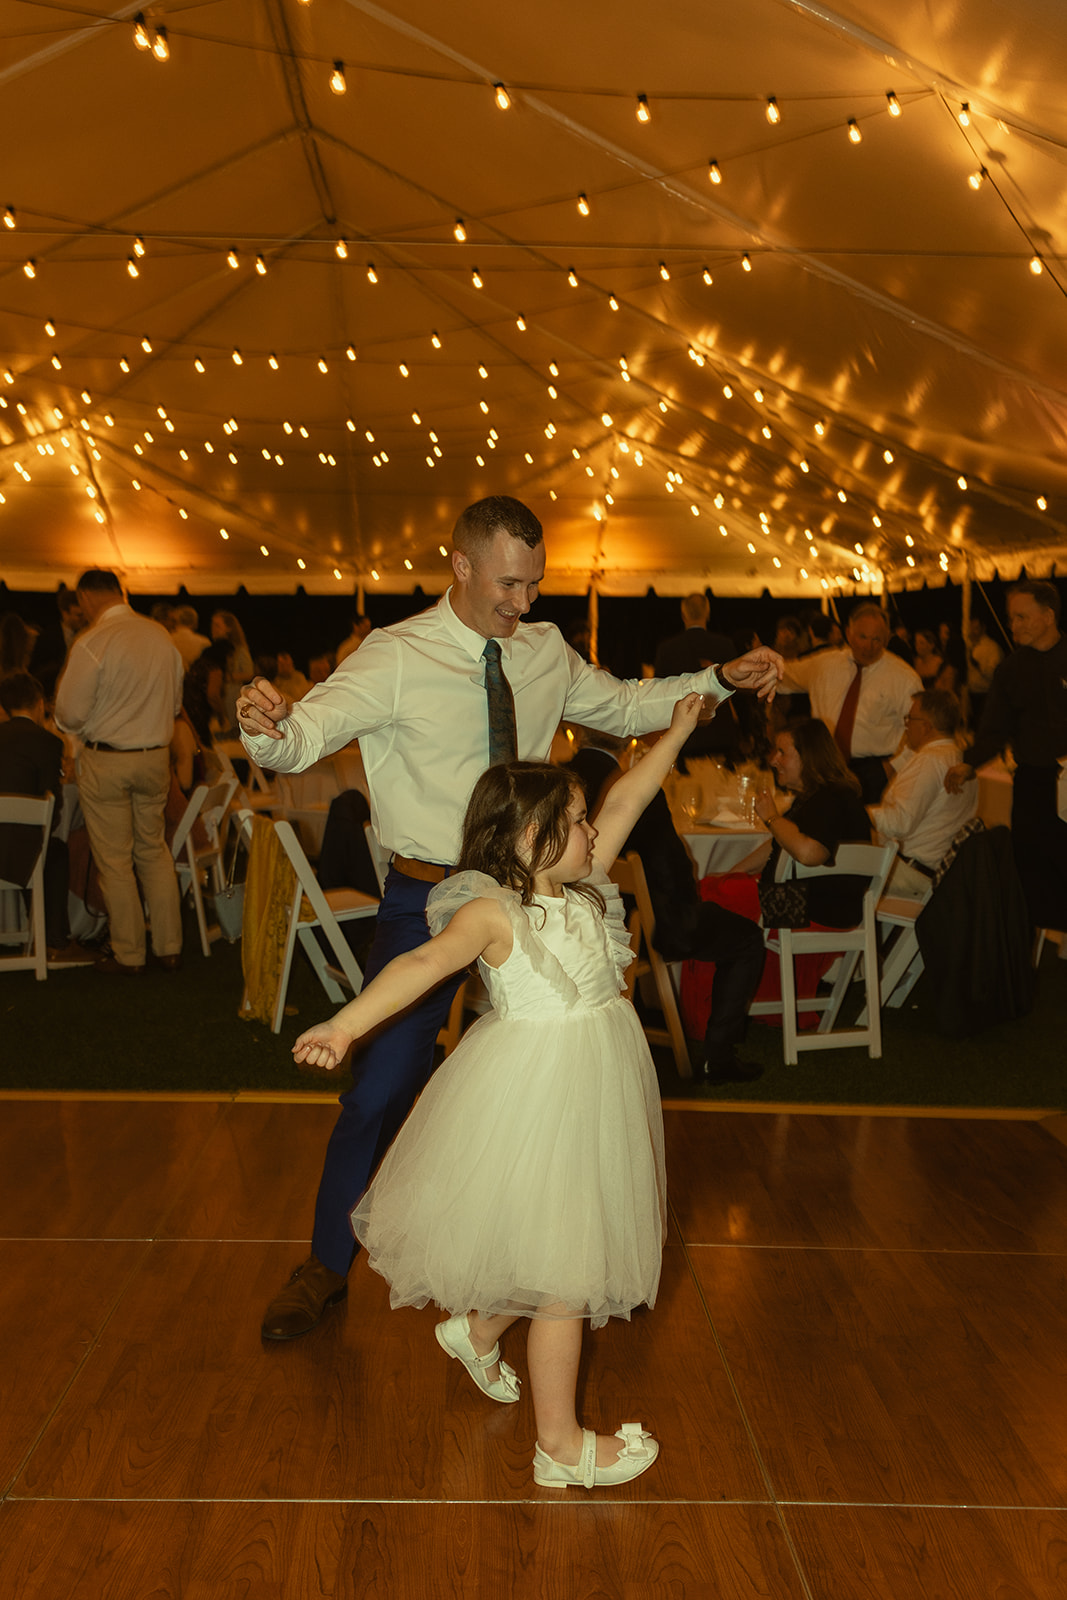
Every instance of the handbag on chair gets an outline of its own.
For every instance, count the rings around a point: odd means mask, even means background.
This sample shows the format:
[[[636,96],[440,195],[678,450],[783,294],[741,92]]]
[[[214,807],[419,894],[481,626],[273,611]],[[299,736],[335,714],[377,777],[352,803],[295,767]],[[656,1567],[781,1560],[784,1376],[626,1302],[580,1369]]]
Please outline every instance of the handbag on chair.
[[[789,880],[759,885],[759,901],[762,921],[765,927],[798,929],[807,926],[811,920],[808,908],[807,884]]]
[[[245,888],[245,883],[234,883],[237,856],[240,838],[240,829],[234,829],[234,846],[225,887],[215,894],[215,912],[221,933],[227,942],[234,943],[240,941],[242,934]]]

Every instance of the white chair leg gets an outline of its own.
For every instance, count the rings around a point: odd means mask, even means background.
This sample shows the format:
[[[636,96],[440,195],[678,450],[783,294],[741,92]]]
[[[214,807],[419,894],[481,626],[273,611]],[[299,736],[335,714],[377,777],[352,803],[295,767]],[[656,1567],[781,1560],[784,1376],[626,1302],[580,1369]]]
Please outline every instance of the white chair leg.
[[[860,951],[842,952],[838,960],[838,969],[827,1005],[821,1016],[817,1031],[824,1033],[832,1031],[836,1022],[838,1014],[851,984],[860,955]]]
[[[298,930],[300,942],[328,998],[336,1005],[344,1004],[349,997],[342,989],[330,973],[327,960],[315,935],[315,927],[310,925],[301,925]]]
[[[881,1029],[881,1012],[878,967],[877,934],[876,925],[872,914],[865,945],[865,980],[868,1015],[868,1053],[870,1059],[880,1059],[882,1052]]]
[[[31,925],[32,929],[35,977],[38,982],[47,979],[47,952],[43,884],[40,880],[35,886],[32,901]]]
[[[783,1051],[785,1065],[796,1065],[798,1061],[796,992],[791,930],[785,928],[780,931],[780,982],[782,997]]]

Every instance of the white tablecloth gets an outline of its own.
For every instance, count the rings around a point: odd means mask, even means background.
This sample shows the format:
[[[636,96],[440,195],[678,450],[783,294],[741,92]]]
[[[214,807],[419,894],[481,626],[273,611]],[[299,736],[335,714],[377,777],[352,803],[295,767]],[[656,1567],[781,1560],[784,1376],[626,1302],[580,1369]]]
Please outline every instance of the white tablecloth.
[[[734,871],[742,860],[770,838],[765,828],[737,830],[704,828],[684,833],[683,838],[695,862],[698,878]]]

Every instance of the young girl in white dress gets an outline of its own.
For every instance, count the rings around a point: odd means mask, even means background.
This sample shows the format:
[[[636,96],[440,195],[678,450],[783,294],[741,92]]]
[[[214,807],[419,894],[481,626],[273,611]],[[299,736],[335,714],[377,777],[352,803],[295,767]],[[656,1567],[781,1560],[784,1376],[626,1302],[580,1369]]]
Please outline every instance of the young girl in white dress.
[[[355,1040],[477,958],[494,1009],[477,1021],[429,1082],[351,1218],[372,1267],[390,1282],[392,1306],[439,1304],[452,1314],[435,1329],[441,1348],[463,1364],[483,1394],[503,1404],[518,1400],[518,1378],[500,1354],[499,1339],[517,1318],[528,1318],[527,1362],[537,1428],[533,1479],[546,1486],[605,1486],[625,1482],[651,1467],[660,1447],[638,1423],[623,1424],[614,1436],[581,1428],[574,1405],[584,1320],[597,1327],[656,1299],[665,1226],[662,1120],[657,1081],[641,1025],[619,990],[631,958],[619,894],[605,874],[696,723],[702,697],[693,693],[677,704],[669,731],[609,790],[594,827],[587,819],[581,790],[561,767],[517,761],[491,768],[478,780],[467,812],[459,865],[427,902],[430,942],[395,959],[329,1022],[308,1029],[293,1046],[296,1059],[332,1069]]]

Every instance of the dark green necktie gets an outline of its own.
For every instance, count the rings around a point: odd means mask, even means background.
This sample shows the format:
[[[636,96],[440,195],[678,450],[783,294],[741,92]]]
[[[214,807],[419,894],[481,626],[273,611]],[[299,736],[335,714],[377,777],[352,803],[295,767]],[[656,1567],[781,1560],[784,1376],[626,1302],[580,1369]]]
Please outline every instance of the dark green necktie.
[[[488,716],[490,766],[517,759],[517,746],[514,702],[510,686],[502,668],[500,642],[490,638],[483,649]]]

